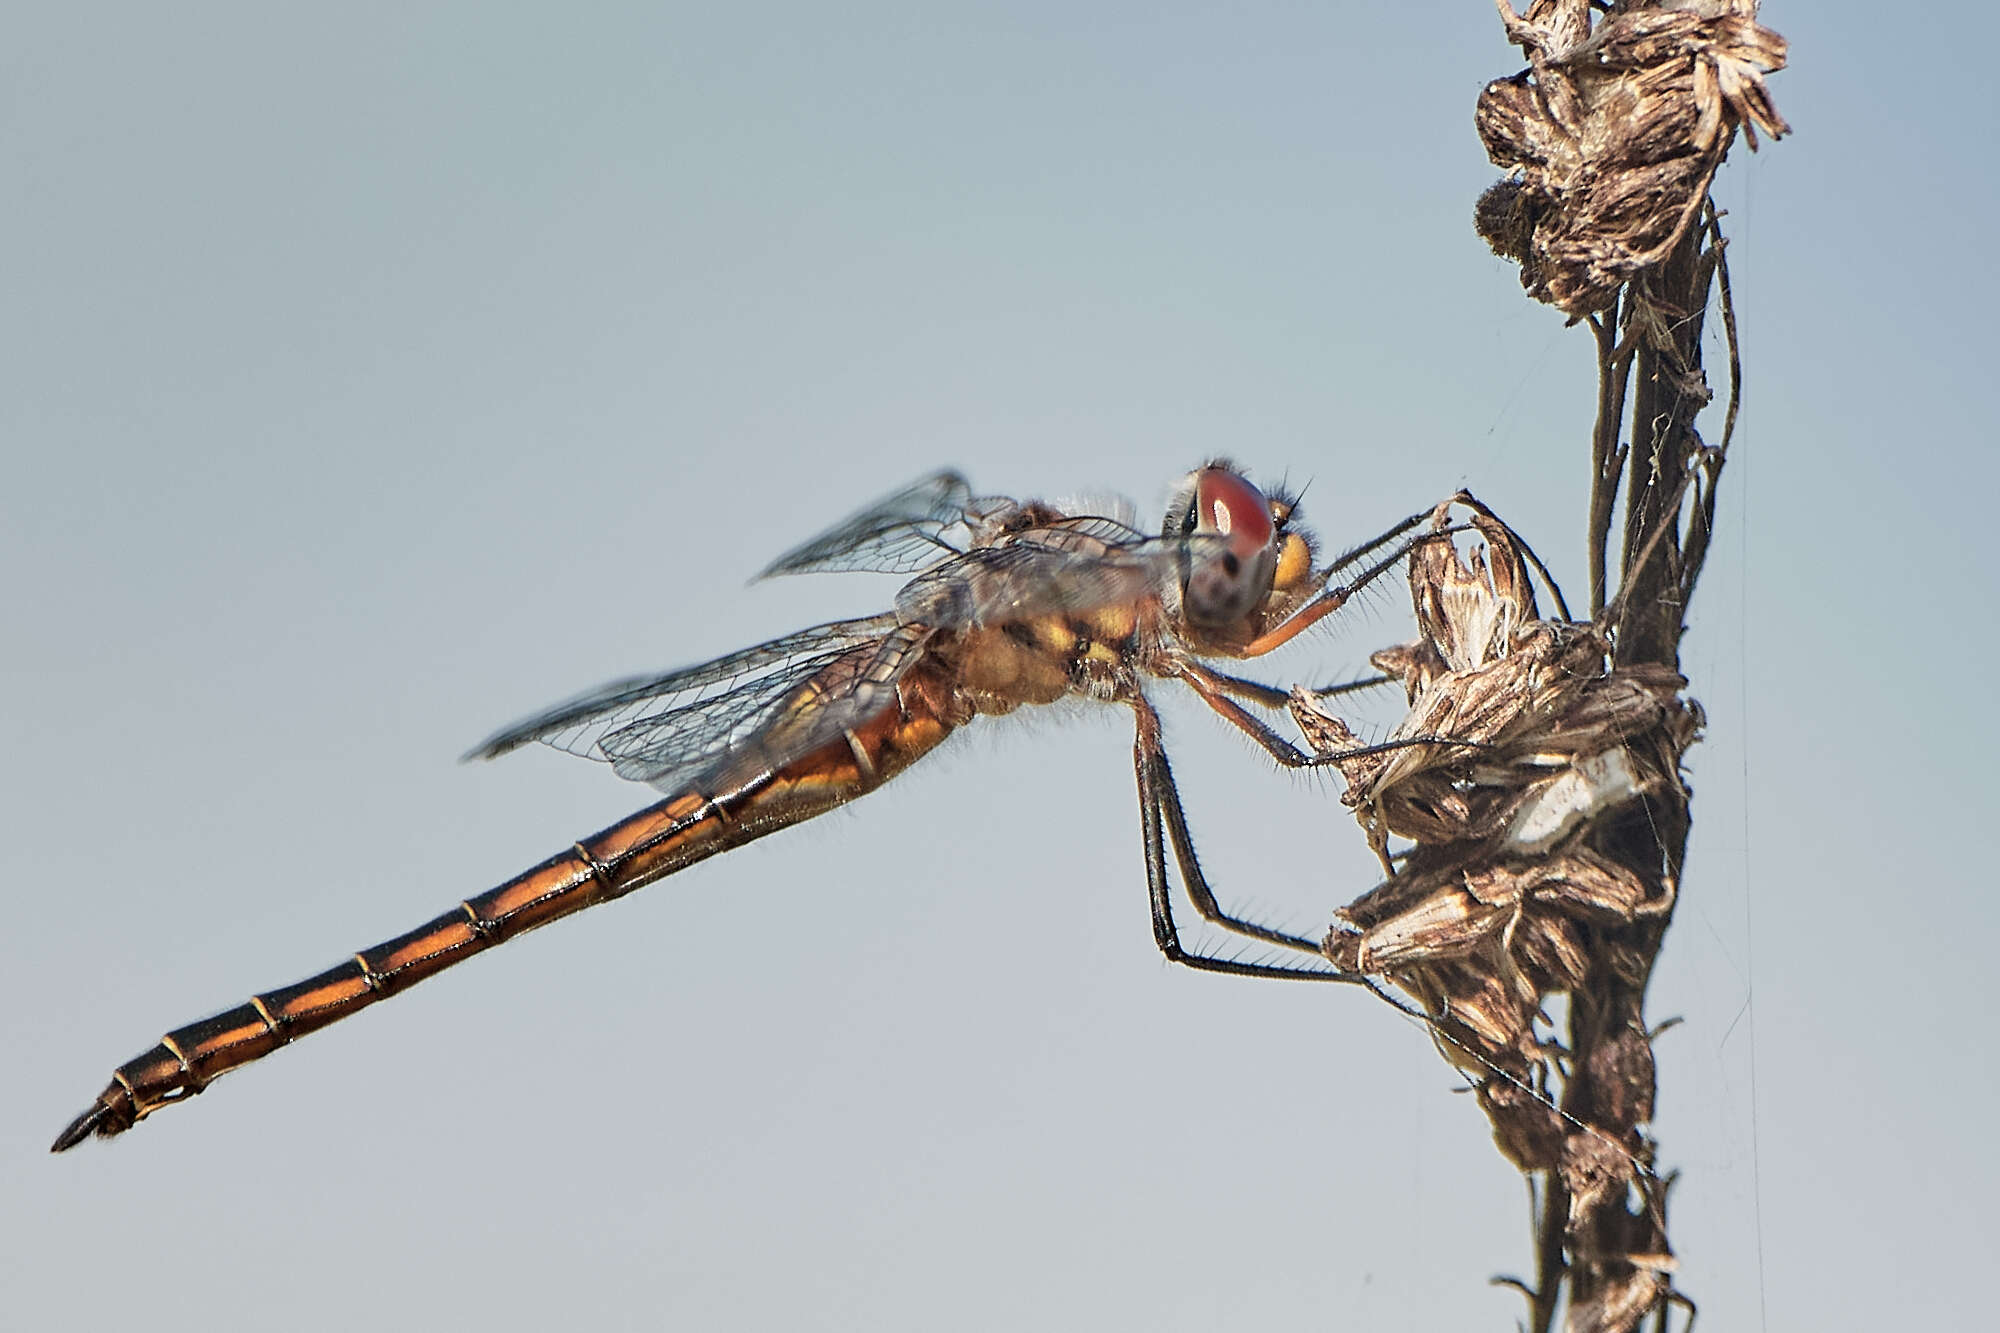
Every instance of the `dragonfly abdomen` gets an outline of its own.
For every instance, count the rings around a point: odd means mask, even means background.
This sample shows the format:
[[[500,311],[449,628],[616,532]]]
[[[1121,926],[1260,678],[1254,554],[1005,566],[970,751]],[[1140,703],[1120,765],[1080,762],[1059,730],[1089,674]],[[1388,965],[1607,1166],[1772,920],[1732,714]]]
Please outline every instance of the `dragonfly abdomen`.
[[[915,708],[891,707],[817,751],[716,794],[684,792],[632,815],[410,932],[362,951],[331,969],[171,1032],[145,1054],[119,1067],[94,1104],[67,1127],[52,1147],[61,1152],[92,1136],[115,1137],[155,1111],[202,1092],[214,1079],[530,929],[623,895],[703,859],[820,814],[876,787],[943,740],[954,727],[926,704],[931,692],[914,691]]]

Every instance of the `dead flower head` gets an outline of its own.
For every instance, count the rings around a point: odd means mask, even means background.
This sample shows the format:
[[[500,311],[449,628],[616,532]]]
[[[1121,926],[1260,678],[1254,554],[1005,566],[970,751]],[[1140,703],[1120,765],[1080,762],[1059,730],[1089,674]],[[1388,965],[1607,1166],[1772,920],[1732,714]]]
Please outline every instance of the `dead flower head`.
[[[1478,100],[1474,121],[1493,163],[1514,173],[1485,192],[1475,209],[1475,226],[1496,252],[1521,264],[1521,281],[1531,294],[1576,318],[1607,306],[1623,282],[1667,256],[1693,223],[1737,127],[1755,149],[1758,129],[1775,138],[1788,132],[1763,79],[1786,65],[1786,40],[1755,22],[1756,0],[1643,0],[1616,4],[1592,27],[1588,0],[1532,0],[1524,16],[1496,0],[1509,38],[1529,55],[1529,69],[1488,85]]]
[[[1616,928],[1663,917],[1673,904],[1670,874],[1639,875],[1608,844],[1648,819],[1648,801],[1680,790],[1680,759],[1702,723],[1698,706],[1680,696],[1685,679],[1663,667],[1610,668],[1609,642],[1597,624],[1541,619],[1519,538],[1471,496],[1461,493],[1432,512],[1430,540],[1411,557],[1410,581],[1421,634],[1416,641],[1377,653],[1375,665],[1404,684],[1410,707],[1388,739],[1450,738],[1340,760],[1351,806],[1388,873],[1385,881],[1339,912],[1324,951],[1343,970],[1384,977],[1417,1000],[1437,1028],[1440,1050],[1474,1077],[1501,1146],[1524,1170],[1553,1165],[1566,1134],[1558,1114],[1543,1095],[1552,1048],[1536,1030],[1548,995],[1574,994],[1605,967],[1643,977],[1651,959],[1618,942]],[[1312,693],[1297,691],[1291,712],[1308,739],[1324,754],[1361,748],[1353,732]],[[1484,547],[1462,554],[1450,535],[1453,506],[1467,506]],[[1650,1068],[1629,1083],[1650,1100]],[[1650,1118],[1650,1104],[1625,1108],[1637,1123]],[[1391,839],[1409,846],[1392,858]]]

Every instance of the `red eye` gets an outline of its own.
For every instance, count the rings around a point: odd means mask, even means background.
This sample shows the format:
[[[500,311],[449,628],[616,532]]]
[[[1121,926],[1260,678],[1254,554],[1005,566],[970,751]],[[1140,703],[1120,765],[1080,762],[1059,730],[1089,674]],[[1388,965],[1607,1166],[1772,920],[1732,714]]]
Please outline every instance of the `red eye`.
[[[1268,500],[1252,483],[1236,473],[1218,468],[1208,468],[1199,473],[1196,482],[1196,508],[1201,528],[1228,536],[1230,551],[1244,558],[1252,557],[1270,545],[1275,533]]]

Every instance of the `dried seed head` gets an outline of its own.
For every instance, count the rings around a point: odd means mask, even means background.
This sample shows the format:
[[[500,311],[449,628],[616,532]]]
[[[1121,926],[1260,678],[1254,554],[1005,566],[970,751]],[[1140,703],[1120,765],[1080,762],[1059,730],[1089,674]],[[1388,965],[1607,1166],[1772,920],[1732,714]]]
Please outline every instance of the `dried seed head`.
[[[1509,38],[1528,53],[1530,69],[1488,85],[1478,99],[1474,121],[1493,163],[1514,174],[1484,194],[1475,210],[1475,229],[1498,253],[1521,264],[1521,282],[1533,296],[1577,317],[1607,306],[1622,283],[1669,254],[1695,220],[1711,180],[1739,126],[1754,150],[1759,128],[1775,139],[1790,130],[1775,108],[1763,78],[1786,65],[1786,41],[1755,22],[1756,0],[1710,0],[1702,4],[1619,7],[1588,29],[1588,6],[1534,4],[1527,19],[1505,12]]]
[[[1597,1043],[1587,1078],[1600,1104],[1557,1111],[1542,1092],[1552,1077],[1545,1003],[1559,994],[1578,1004],[1606,979],[1642,981],[1674,896],[1671,873],[1639,874],[1614,850],[1650,829],[1650,805],[1681,791],[1680,758],[1699,733],[1701,711],[1680,695],[1686,681],[1663,666],[1612,669],[1607,630],[1598,624],[1540,619],[1525,548],[1512,530],[1463,493],[1432,512],[1429,541],[1411,558],[1410,581],[1421,637],[1372,659],[1405,686],[1410,706],[1390,739],[1419,743],[1336,761],[1349,785],[1344,797],[1392,874],[1339,912],[1324,952],[1344,970],[1381,976],[1409,994],[1430,1015],[1442,1054],[1474,1078],[1499,1145],[1525,1171],[1561,1166],[1593,1190],[1630,1182],[1639,1170],[1637,1126],[1651,1116],[1652,1063],[1643,1031]],[[1325,698],[1298,691],[1291,712],[1310,743],[1335,753],[1356,747],[1356,738]],[[1459,550],[1452,517],[1456,506],[1468,508],[1485,549]],[[1580,1114],[1619,1133],[1580,1132]],[[1397,859],[1387,855],[1391,838],[1410,844]]]

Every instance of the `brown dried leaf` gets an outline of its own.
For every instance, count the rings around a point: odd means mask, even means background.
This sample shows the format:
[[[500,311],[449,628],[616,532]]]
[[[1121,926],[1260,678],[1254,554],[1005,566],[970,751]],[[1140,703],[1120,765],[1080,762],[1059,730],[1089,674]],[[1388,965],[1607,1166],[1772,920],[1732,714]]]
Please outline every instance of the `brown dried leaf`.
[[[1555,1108],[1529,1088],[1497,1079],[1487,1079],[1477,1087],[1477,1097],[1492,1126],[1496,1145],[1524,1173],[1551,1169],[1558,1163],[1567,1128]]]

